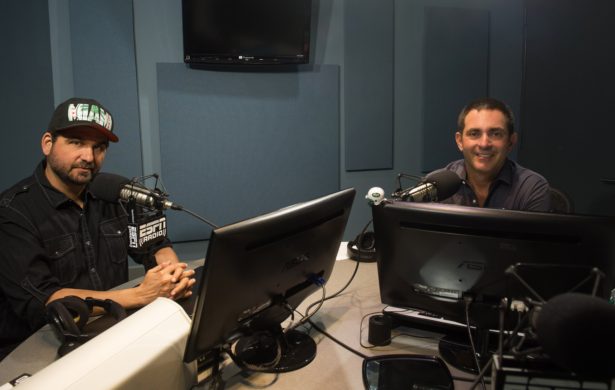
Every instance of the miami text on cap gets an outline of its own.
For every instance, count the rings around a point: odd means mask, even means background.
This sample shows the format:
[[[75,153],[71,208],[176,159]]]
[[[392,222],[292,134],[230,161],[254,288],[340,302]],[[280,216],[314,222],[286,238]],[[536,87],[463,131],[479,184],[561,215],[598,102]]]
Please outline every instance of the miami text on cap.
[[[113,119],[110,112],[95,100],[83,98],[71,98],[57,106],[47,129],[51,134],[71,128],[80,127],[87,127],[92,129],[103,135],[111,142],[118,142],[118,138],[113,132]]]

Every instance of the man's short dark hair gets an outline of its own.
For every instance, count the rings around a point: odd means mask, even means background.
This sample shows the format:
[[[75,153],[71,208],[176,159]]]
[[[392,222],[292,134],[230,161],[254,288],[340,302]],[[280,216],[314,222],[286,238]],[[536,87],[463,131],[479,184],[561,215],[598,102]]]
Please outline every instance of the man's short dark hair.
[[[461,133],[463,131],[465,124],[465,119],[469,112],[473,110],[477,110],[479,111],[484,109],[489,110],[496,110],[501,112],[504,116],[506,120],[506,128],[510,136],[515,132],[514,125],[514,116],[510,107],[503,102],[493,98],[488,97],[477,99],[471,102],[462,109],[458,117],[457,126],[457,131]]]
[[[52,142],[56,142],[57,138],[62,134],[58,134],[57,132],[53,133],[49,133],[51,134],[51,138]],[[104,143],[106,147],[109,147],[109,142],[107,139]]]

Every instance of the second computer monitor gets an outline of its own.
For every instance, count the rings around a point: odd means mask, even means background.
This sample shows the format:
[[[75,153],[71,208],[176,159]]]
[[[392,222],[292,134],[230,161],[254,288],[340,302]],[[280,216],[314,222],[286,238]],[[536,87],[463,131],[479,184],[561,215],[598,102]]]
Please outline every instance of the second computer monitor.
[[[454,321],[466,323],[465,305],[470,299],[472,304],[471,323],[490,327],[497,326],[497,308],[502,298],[544,300],[573,289],[592,294],[597,275],[600,282],[596,288],[597,295],[605,298],[614,286],[615,246],[615,217],[553,214],[479,208],[429,203],[390,202],[373,207],[380,290],[382,302],[393,306],[425,310]]]

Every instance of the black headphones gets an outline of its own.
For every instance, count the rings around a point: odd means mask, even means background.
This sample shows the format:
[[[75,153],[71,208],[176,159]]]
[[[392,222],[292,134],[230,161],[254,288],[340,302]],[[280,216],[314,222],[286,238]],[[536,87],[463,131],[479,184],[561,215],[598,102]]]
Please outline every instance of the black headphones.
[[[235,357],[233,360],[242,368],[257,372],[269,372],[279,363],[282,356],[282,347],[280,338],[287,337],[281,334],[278,335],[268,331],[257,331],[252,334],[240,337],[232,346],[232,352]]]
[[[360,234],[353,240],[348,242],[347,249],[347,254],[349,258],[356,261],[365,262],[376,262],[375,236],[375,232],[367,231],[362,234]]]
[[[55,334],[62,344],[58,350],[58,355],[63,356],[75,349],[87,341],[99,334],[101,332],[84,332],[84,328],[88,322],[91,312],[94,307],[102,307],[106,313],[113,317],[114,324],[126,318],[127,314],[125,310],[121,305],[114,301],[109,299],[103,300],[92,298],[87,298],[84,300],[76,296],[67,296],[49,303],[46,307],[46,316],[47,320]]]

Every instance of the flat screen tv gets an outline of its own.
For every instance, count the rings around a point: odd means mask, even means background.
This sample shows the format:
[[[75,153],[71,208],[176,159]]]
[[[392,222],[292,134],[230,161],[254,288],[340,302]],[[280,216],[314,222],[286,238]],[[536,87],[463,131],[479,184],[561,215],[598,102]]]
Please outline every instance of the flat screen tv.
[[[355,189],[348,189],[310,201],[287,207],[274,212],[215,229],[212,233],[196,294],[191,329],[187,343],[184,360],[190,362],[216,350],[231,352],[242,365],[249,368],[256,367],[259,371],[282,372],[297,369],[311,362],[316,352],[316,347],[311,337],[294,329],[282,329],[281,324],[292,315],[299,319],[294,310],[309,295],[321,289],[319,285],[329,280],[355,195]]]
[[[378,263],[378,275],[382,303],[398,307],[424,310],[449,320],[466,323],[465,307],[467,300],[471,299],[470,324],[485,328],[498,329],[498,306],[502,298],[541,301],[574,289],[579,292],[592,293],[595,289],[598,296],[608,298],[610,290],[615,286],[615,217],[527,212],[429,203],[391,202],[372,207]],[[512,269],[526,284],[511,274]]]
[[[184,57],[185,62],[191,64],[243,64],[247,65],[302,64],[309,63],[311,15],[311,0],[182,0]]]

